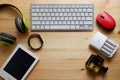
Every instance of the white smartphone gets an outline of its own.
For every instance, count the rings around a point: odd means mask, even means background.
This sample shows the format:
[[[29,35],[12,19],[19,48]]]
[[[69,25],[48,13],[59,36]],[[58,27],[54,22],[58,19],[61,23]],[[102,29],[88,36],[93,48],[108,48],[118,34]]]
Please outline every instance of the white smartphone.
[[[39,60],[39,57],[34,54],[30,51],[26,49],[26,48],[19,44],[14,50],[7,60],[6,61],[5,63],[0,70],[0,75],[3,79],[8,80],[25,80],[25,79],[30,72]]]

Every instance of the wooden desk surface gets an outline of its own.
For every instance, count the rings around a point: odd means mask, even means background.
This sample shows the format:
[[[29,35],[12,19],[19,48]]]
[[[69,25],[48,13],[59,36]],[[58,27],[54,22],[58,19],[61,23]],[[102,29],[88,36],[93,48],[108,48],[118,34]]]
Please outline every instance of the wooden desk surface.
[[[10,3],[16,5],[22,12],[26,17],[30,28],[30,4],[33,3],[38,3],[55,4],[59,3],[60,4],[73,4],[73,3],[77,4],[82,4],[86,3],[90,4],[94,4],[94,30],[90,32],[35,32],[41,35],[44,41],[44,44],[42,49],[38,51],[34,51],[30,49],[27,43],[27,39],[32,32],[29,29],[28,34],[23,35],[19,33],[15,28],[14,19],[17,15],[17,14],[14,10],[6,8],[0,10],[0,32],[5,32],[13,35],[17,37],[17,41],[14,45],[8,46],[0,47],[0,67],[1,67],[10,54],[19,43],[23,45],[34,53],[40,57],[40,61],[38,63],[32,71],[27,78],[27,80],[120,80],[120,62],[119,64],[120,58],[120,50],[119,48],[113,58],[110,59],[106,57],[97,51],[89,47],[89,43],[93,35],[98,31],[104,34],[110,38],[111,39],[119,43],[120,44],[120,17],[120,0],[0,0],[0,3]],[[88,71],[85,67],[85,62],[86,62],[88,58],[92,53],[94,53],[98,54],[104,58],[105,59],[104,66],[108,66],[109,68],[108,72],[104,75],[96,75],[89,72]],[[108,32],[99,27],[96,23],[95,19],[97,14],[102,11],[106,11],[112,15],[115,18],[116,22],[116,27],[112,32]],[[37,44],[37,42],[34,43]]]

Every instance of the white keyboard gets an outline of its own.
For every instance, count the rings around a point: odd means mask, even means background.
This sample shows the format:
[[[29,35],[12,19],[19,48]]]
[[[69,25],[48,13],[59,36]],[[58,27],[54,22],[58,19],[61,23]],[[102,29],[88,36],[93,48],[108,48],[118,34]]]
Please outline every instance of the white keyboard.
[[[92,31],[94,27],[93,28],[94,24],[94,5],[92,4],[31,4],[30,8],[31,12],[31,30],[34,31]]]

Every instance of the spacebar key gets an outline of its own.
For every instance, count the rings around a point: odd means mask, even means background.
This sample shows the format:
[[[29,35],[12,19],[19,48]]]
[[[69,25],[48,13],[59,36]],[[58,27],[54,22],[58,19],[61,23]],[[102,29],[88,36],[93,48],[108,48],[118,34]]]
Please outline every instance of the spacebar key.
[[[70,26],[68,25],[50,25],[50,29],[55,30],[69,30],[70,28]]]

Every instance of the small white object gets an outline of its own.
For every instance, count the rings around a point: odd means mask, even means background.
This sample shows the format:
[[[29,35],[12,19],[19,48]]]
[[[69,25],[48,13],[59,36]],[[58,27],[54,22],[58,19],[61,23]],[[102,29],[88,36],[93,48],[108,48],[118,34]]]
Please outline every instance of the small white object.
[[[93,37],[90,43],[91,47],[92,46],[104,54],[108,57],[112,57],[115,53],[116,51],[119,46],[118,44],[111,40],[107,37],[101,33],[99,32],[97,32]]]
[[[21,45],[19,44],[8,58],[7,60],[0,70],[0,75],[3,79],[8,80],[25,80],[25,79],[36,64],[39,60],[39,57],[34,54],[25,48]]]

